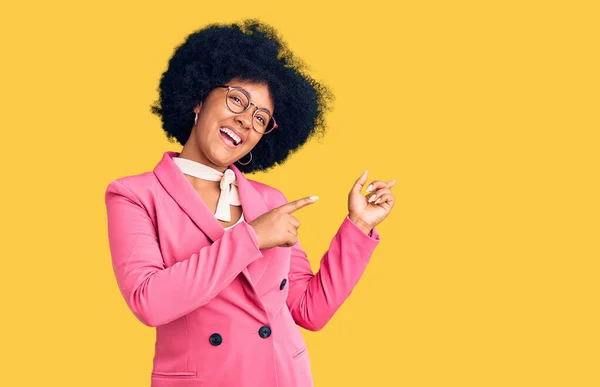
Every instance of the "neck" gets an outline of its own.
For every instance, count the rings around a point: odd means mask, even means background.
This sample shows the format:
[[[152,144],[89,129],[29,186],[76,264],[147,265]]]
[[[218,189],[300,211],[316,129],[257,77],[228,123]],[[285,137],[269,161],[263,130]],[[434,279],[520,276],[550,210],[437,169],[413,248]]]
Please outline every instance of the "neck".
[[[220,166],[216,165],[208,160],[196,149],[189,146],[189,143],[186,143],[180,153],[179,157],[187,159],[198,162],[207,166],[215,169],[223,173],[227,168],[227,166]]]

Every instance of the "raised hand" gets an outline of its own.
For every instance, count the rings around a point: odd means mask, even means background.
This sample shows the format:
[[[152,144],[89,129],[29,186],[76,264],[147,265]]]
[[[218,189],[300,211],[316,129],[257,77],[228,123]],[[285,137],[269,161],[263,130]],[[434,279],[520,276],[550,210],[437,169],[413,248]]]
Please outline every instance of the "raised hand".
[[[360,192],[367,181],[368,173],[366,170],[362,176],[357,179],[348,196],[348,209],[350,219],[366,233],[367,233],[386,218],[392,210],[395,200],[394,196],[391,189],[395,184],[397,180],[393,180],[387,183],[379,180],[372,181],[367,190],[368,195],[366,197]]]
[[[249,224],[254,228],[259,244],[259,249],[267,249],[278,246],[285,247],[291,247],[298,241],[298,235],[297,231],[300,226],[299,220],[292,215],[296,211],[309,205],[314,203],[319,197],[313,196],[286,203],[263,214]]]

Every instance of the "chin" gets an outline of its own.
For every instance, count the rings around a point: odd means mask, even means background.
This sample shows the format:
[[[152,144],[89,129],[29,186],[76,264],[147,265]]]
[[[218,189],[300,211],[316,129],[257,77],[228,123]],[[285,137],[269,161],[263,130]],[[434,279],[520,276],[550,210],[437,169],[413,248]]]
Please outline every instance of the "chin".
[[[226,167],[233,163],[239,159],[237,156],[233,157],[230,155],[217,154],[213,154],[210,160],[213,164],[218,165],[216,166]]]

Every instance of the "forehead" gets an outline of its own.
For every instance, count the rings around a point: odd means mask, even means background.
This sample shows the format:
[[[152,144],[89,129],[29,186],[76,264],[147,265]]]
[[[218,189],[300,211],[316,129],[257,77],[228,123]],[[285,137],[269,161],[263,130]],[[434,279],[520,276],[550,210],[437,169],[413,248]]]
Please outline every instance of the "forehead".
[[[265,108],[273,112],[274,107],[271,95],[269,91],[268,85],[265,83],[258,83],[235,78],[226,84],[229,86],[239,87],[244,89],[250,94],[251,102],[258,106],[260,108]]]

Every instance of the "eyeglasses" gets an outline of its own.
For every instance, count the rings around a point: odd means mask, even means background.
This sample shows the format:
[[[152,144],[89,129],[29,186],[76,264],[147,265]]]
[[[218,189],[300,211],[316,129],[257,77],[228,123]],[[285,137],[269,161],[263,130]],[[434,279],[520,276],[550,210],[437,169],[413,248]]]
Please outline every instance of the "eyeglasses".
[[[250,96],[247,91],[241,88],[223,85],[219,87],[228,89],[225,100],[227,108],[232,112],[238,114],[246,112],[252,104],[256,109],[253,114],[252,119],[252,125],[254,130],[262,134],[266,134],[277,128],[278,126],[270,113],[265,108],[259,108],[250,101]]]

